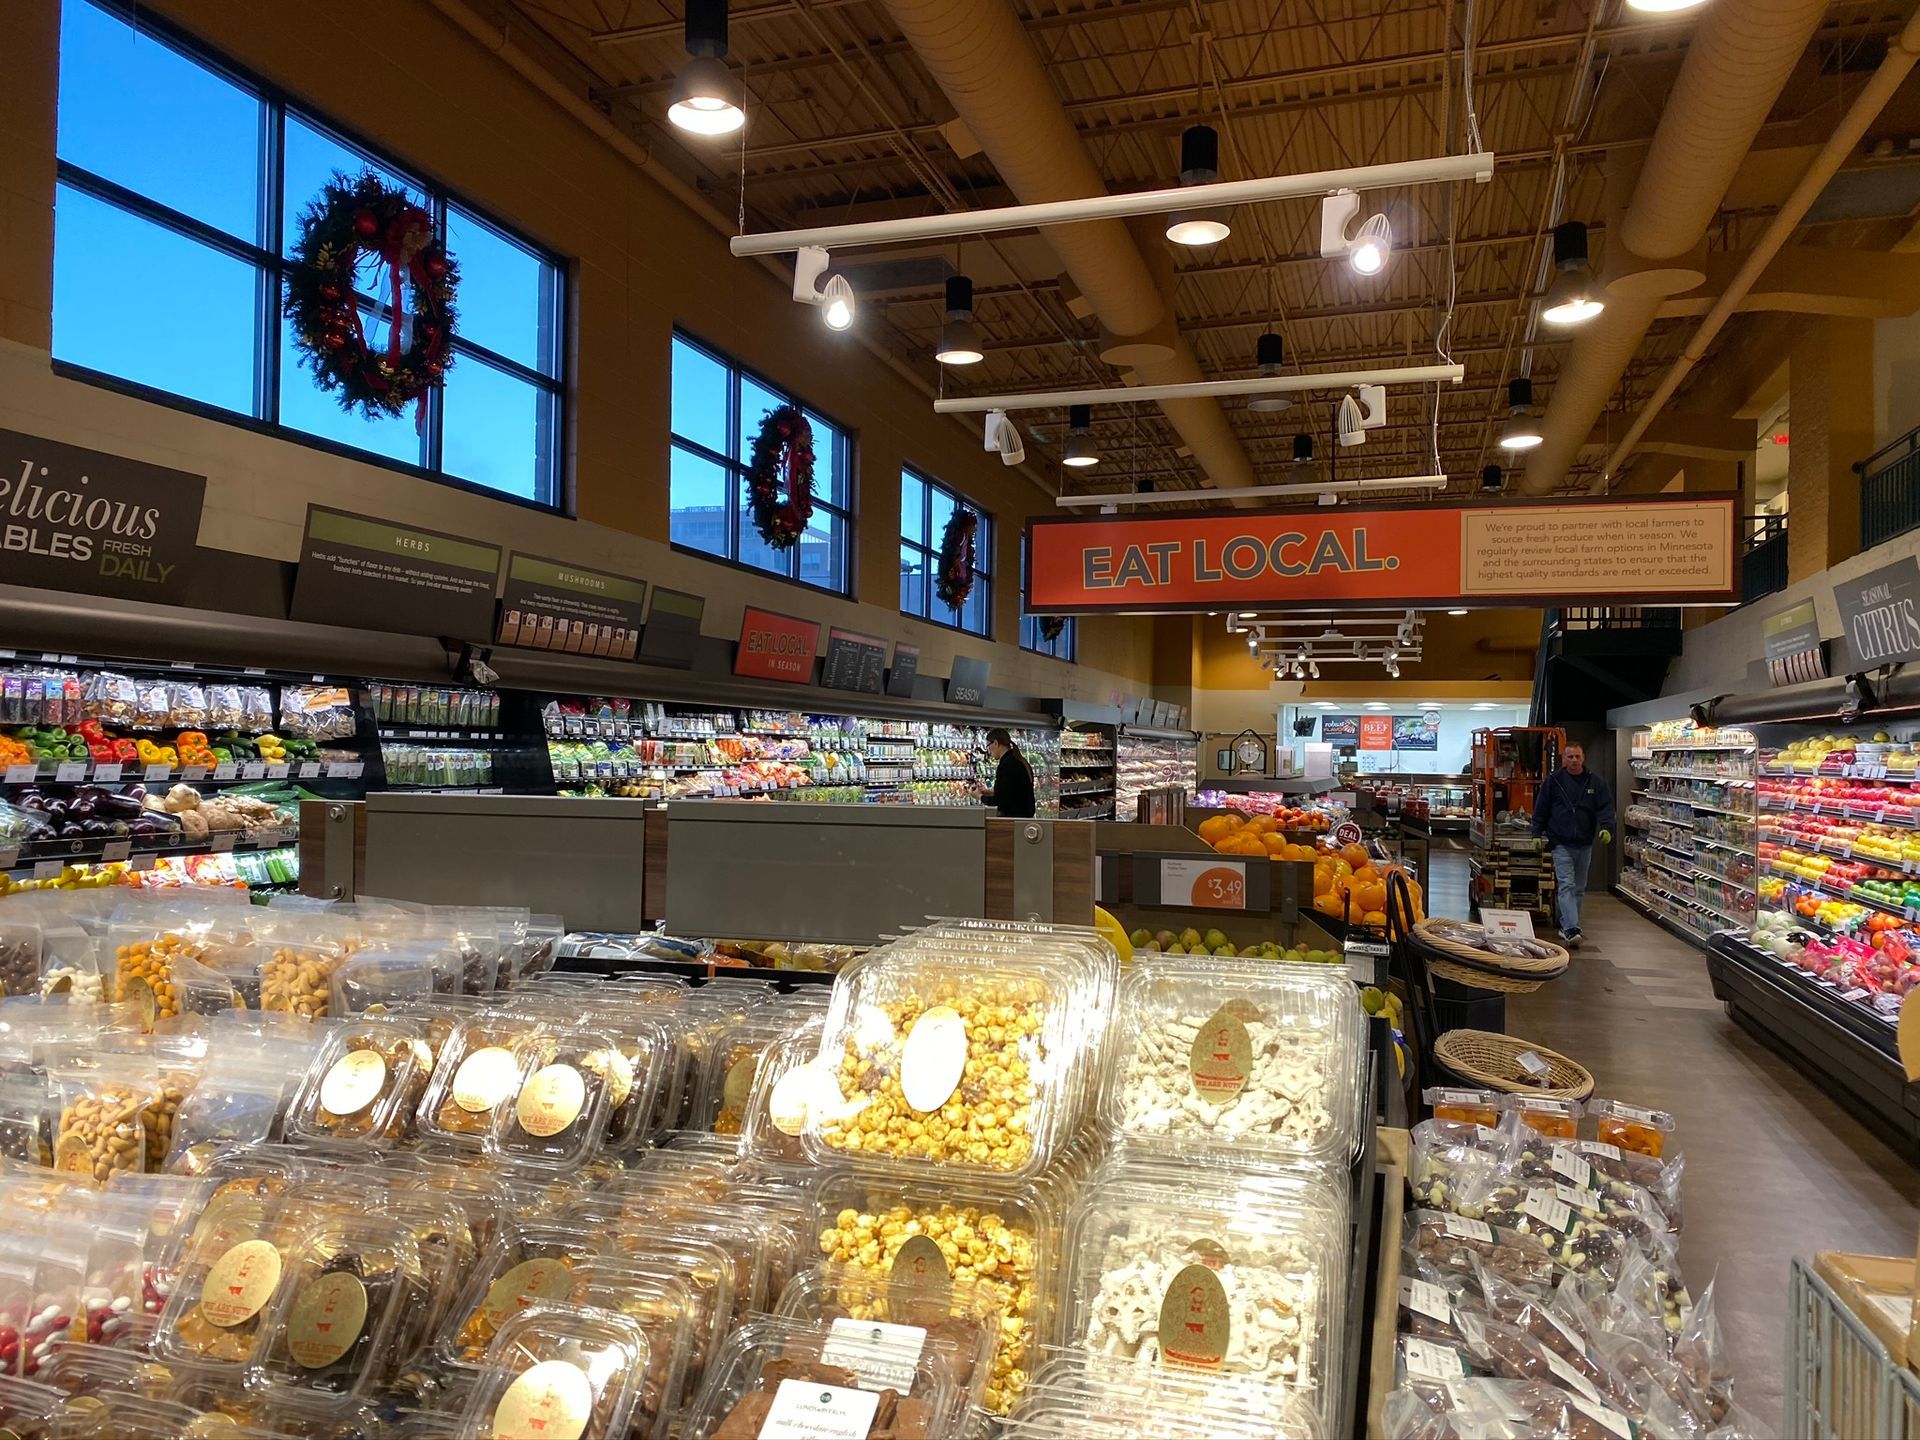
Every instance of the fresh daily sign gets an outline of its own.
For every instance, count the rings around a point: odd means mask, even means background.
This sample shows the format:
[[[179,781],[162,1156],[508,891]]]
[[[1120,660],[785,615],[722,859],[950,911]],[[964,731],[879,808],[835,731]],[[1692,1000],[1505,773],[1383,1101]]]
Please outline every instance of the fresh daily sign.
[[[0,579],[8,583],[137,599],[175,601],[184,593],[196,551],[205,487],[204,477],[8,430],[0,430]]]
[[[1856,664],[1863,668],[1920,659],[1920,561],[1910,557],[1835,586],[1834,593]]]
[[[1535,603],[1603,595],[1652,602],[1735,599],[1734,539],[1736,498],[1686,496],[1635,501],[1414,507],[1376,511],[1312,510],[1041,519],[1029,524],[1026,607],[1030,613],[1187,612],[1302,602],[1360,606],[1388,603]]]

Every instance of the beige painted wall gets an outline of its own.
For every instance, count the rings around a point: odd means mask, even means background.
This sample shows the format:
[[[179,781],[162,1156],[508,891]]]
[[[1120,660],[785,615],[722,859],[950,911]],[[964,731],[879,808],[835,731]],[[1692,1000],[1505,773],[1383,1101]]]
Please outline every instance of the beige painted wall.
[[[58,5],[52,0],[0,6],[0,425],[207,475],[202,544],[292,560],[308,501],[330,503],[562,556],[708,595],[707,632],[735,634],[741,605],[752,602],[921,644],[923,670],[942,674],[955,652],[990,658],[994,685],[1032,694],[1103,700],[1113,688],[1146,689],[1155,668],[1150,621],[1082,620],[1077,667],[1018,650],[1019,535],[1025,515],[1052,507],[1034,479],[983,454],[975,428],[932,416],[929,397],[849,336],[831,334],[762,265],[732,258],[714,225],[677,201],[420,0],[319,6],[164,0],[146,6],[571,260],[572,342],[568,487],[576,520],[538,513],[55,376],[49,366]],[[676,324],[761,372],[855,432],[855,602],[843,601],[673,552],[667,542],[670,336]],[[995,516],[995,645],[898,615],[898,471],[908,462],[962,491]]]

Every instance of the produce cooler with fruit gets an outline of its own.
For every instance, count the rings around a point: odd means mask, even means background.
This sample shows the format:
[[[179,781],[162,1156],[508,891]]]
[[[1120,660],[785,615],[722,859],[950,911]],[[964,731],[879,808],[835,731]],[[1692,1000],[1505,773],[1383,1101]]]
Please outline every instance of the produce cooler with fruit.
[[[1714,925],[1707,952],[1715,992],[1736,1018],[1825,1082],[1829,1092],[1914,1149],[1920,1149],[1920,1089],[1909,1082],[1899,1057],[1899,1021],[1906,996],[1920,984],[1920,721],[1846,729],[1782,724],[1752,726],[1752,896],[1749,916],[1731,912]],[[1696,842],[1693,854],[1717,859],[1717,847]]]

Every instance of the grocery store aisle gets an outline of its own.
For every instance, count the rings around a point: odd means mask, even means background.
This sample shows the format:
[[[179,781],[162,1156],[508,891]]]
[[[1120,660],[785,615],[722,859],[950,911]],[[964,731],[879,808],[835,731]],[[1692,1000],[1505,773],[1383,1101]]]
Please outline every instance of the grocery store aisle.
[[[1717,1309],[1735,1361],[1738,1399],[1762,1424],[1762,1433],[1780,1433],[1788,1259],[1826,1248],[1895,1256],[1914,1254],[1920,1174],[1789,1065],[1731,1021],[1711,995],[1704,955],[1611,896],[1589,893],[1583,918],[1587,942],[1564,978],[1508,1002],[1508,1030],[1569,1054],[1594,1071],[1600,1093],[1672,1111],[1687,1160],[1683,1184],[1686,1218],[1681,1257],[1684,1274],[1697,1292],[1718,1270]]]

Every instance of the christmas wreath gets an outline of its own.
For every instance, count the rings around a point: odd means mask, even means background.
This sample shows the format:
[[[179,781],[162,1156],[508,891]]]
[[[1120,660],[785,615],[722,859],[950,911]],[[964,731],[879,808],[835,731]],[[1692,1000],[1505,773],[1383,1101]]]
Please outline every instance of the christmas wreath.
[[[1041,637],[1050,642],[1058,640],[1064,632],[1066,622],[1064,617],[1052,615],[1040,617],[1038,627]]]
[[[797,406],[783,405],[765,413],[753,445],[748,488],[754,526],[764,542],[773,549],[784,550],[798,541],[813,513],[814,452],[811,425]]]
[[[972,590],[976,574],[975,540],[978,527],[978,515],[963,507],[957,507],[946,523],[940,546],[938,572],[935,579],[936,593],[944,604],[956,612],[964,606]]]
[[[301,356],[322,391],[338,393],[343,410],[360,410],[367,418],[401,415],[411,402],[423,423],[427,391],[441,384],[452,357],[458,266],[435,235],[432,215],[369,170],[352,179],[337,171],[298,218],[298,236],[287,273],[285,309]],[[388,336],[384,348],[368,344],[357,292],[372,296],[387,307]]]

